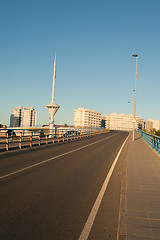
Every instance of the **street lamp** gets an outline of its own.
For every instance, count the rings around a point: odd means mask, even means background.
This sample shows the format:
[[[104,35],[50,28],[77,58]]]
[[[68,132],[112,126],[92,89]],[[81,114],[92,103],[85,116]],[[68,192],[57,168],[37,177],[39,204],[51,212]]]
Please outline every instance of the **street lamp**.
[[[135,88],[134,92],[135,90],[134,104],[134,113],[133,126],[133,130],[132,141],[134,141],[134,137],[135,127],[135,118],[136,104],[136,94],[137,80],[137,69],[138,59],[138,55],[133,55],[131,56],[136,58],[136,67],[135,82]]]
[[[130,103],[132,102],[128,101],[129,106],[128,115],[128,132],[130,128],[129,129],[130,123]]]

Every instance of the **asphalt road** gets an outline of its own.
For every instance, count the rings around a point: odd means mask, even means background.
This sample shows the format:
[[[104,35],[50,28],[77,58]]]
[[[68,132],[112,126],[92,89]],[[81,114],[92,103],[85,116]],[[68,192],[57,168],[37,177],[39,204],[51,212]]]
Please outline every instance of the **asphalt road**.
[[[20,150],[0,155],[0,240],[7,240],[79,240],[81,234],[102,186],[113,163],[123,143],[128,135],[128,132],[118,132],[115,131],[95,136],[91,138],[78,140],[67,143],[54,144],[37,147],[33,149]],[[127,151],[127,144],[126,144],[119,158],[108,185],[99,208],[88,238],[90,240],[116,239],[118,221],[120,194],[120,188],[122,173],[123,161]]]

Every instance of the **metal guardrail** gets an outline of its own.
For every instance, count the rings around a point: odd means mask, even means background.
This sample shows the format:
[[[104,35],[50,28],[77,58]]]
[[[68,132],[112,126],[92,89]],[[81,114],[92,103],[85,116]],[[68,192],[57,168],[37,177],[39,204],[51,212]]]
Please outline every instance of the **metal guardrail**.
[[[23,147],[31,147],[35,145],[39,145],[39,146],[43,144],[56,143],[74,140],[76,139],[85,138],[104,132],[106,132],[106,130],[102,129],[87,129],[79,128],[61,129],[55,128],[52,133],[51,131],[50,133],[50,129],[22,129],[18,129],[14,128],[16,129],[0,129],[0,151],[2,151],[17,148],[21,149]]]
[[[141,135],[143,138],[151,147],[153,149],[159,154],[160,154],[160,137],[159,137],[155,135],[150,134],[142,131],[143,130],[137,130]]]

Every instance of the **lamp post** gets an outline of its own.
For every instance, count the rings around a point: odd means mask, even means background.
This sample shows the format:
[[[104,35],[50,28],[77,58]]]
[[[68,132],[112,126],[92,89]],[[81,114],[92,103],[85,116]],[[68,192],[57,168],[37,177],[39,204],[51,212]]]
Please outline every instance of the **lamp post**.
[[[129,106],[128,113],[128,132],[130,128],[129,129],[130,123],[130,101],[128,101]]]
[[[134,113],[133,126],[133,130],[132,141],[134,141],[135,126],[135,118],[136,104],[136,94],[137,80],[137,69],[138,59],[138,55],[133,55],[131,56],[136,58],[136,67],[135,82],[135,88],[134,92],[135,90],[134,104]]]

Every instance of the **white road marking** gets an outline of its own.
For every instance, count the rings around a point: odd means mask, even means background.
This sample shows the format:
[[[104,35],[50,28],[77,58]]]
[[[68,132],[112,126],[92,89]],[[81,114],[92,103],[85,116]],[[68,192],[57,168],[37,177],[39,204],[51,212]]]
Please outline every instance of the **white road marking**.
[[[121,147],[112,165],[104,182],[101,189],[95,202],[88,218],[86,222],[83,230],[78,240],[87,240],[89,236],[90,232],[94,222],[99,208],[105,192],[109,182],[114,169],[119,157],[124,146],[130,135],[130,133],[128,136]]]
[[[18,173],[22,172],[35,167],[41,165],[45,163],[56,159],[69,154],[77,151],[88,147],[95,144],[105,140],[119,134],[120,133],[116,133],[116,134],[110,136],[103,139],[99,140],[95,142],[84,146],[70,151],[59,155],[45,160],[35,164],[29,166],[18,170],[7,174],[2,176],[0,176],[0,180],[8,177],[12,175],[14,175]]]

